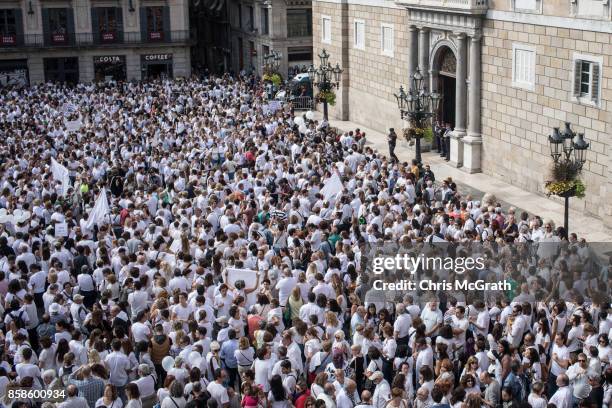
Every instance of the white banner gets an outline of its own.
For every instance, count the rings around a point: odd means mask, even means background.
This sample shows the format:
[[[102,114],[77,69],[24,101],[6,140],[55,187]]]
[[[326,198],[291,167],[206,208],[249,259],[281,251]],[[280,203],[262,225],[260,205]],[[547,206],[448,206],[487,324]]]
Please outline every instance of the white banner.
[[[67,237],[68,235],[68,226],[66,222],[62,222],[64,223],[56,223],[54,226],[55,233],[55,237]]]
[[[110,209],[108,201],[106,194],[106,189],[103,187],[98,196],[96,200],[93,208],[89,215],[86,226],[87,229],[91,229],[95,225],[99,226],[103,224],[109,220],[104,218],[110,213]]]
[[[321,193],[326,200],[331,201],[342,191],[343,187],[342,182],[340,178],[337,173],[334,173],[327,181],[321,191]]]
[[[245,283],[245,288],[253,288],[257,283],[257,271],[253,270],[245,269],[228,268],[228,282],[233,286],[235,286],[235,282],[242,279]],[[257,291],[253,291],[247,295],[246,304],[248,308],[255,304],[257,299]],[[260,278],[261,281],[261,275]]]
[[[70,186],[69,170],[64,166],[58,162],[53,158],[51,158],[51,168],[52,174],[54,179],[61,182],[62,186],[60,194],[62,195],[66,195]]]
[[[76,131],[80,130],[83,125],[82,118],[79,117],[78,119],[71,121],[65,121],[65,127],[67,131]]]

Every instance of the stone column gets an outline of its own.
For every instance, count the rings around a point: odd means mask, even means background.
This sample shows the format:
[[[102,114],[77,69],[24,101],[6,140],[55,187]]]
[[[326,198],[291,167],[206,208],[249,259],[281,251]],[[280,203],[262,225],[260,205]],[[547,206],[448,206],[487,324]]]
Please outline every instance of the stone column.
[[[465,33],[456,33],[457,56],[456,79],[456,87],[455,102],[456,100],[455,127],[451,138],[450,155],[450,161],[453,166],[460,167],[463,165],[463,142],[462,140],[466,133],[466,115],[467,93],[467,50],[466,37]]]
[[[418,46],[419,48],[418,39],[418,30],[416,26],[412,25],[408,29],[408,81],[407,85],[409,90],[411,85],[413,76],[416,71],[418,64]]]
[[[481,36],[477,34],[471,37],[470,44],[469,71],[469,92],[468,99],[469,119],[467,135],[463,140],[464,144],[464,166],[466,171],[473,173],[481,171],[481,149],[482,145],[481,126]]]
[[[423,84],[430,90],[429,75],[429,30],[425,27],[421,27],[419,30],[419,68],[420,72],[423,76]]]

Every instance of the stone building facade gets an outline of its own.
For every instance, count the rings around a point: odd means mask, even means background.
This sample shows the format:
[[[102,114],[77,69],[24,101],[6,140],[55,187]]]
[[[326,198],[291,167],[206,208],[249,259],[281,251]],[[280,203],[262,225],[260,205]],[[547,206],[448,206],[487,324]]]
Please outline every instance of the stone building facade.
[[[0,7],[0,84],[16,82],[37,83],[47,81],[86,82],[94,80],[128,80],[155,77],[185,77],[191,74],[190,54],[191,38],[189,27],[189,0],[122,0],[118,1],[92,0],[64,1],[29,0],[25,1],[3,1]]]
[[[573,131],[584,133],[591,146],[581,175],[588,189],[584,200],[572,199],[571,206],[602,218],[606,224],[612,224],[612,178],[608,136],[612,130],[612,24],[610,6],[598,0],[575,0],[571,2],[540,0],[315,0],[313,4],[313,37],[315,54],[324,48],[331,52],[330,62],[338,61],[344,69],[342,85],[331,113],[333,117],[354,121],[382,132],[403,126],[394,96],[401,84],[406,87],[413,72],[418,69],[424,76],[430,88],[442,94],[443,99],[437,111],[440,121],[450,123],[454,131],[451,140],[451,163],[468,172],[483,172],[530,191],[543,193],[551,162],[548,138],[554,127],[564,127],[564,122],[571,122]]]
[[[228,9],[231,31],[231,49],[232,61],[231,65],[234,72],[255,72],[260,75],[263,73],[264,56],[273,51],[281,53],[280,67],[279,71],[285,77],[291,73],[291,75],[308,67],[312,62],[313,41],[312,36],[312,7],[311,0],[230,0]]]

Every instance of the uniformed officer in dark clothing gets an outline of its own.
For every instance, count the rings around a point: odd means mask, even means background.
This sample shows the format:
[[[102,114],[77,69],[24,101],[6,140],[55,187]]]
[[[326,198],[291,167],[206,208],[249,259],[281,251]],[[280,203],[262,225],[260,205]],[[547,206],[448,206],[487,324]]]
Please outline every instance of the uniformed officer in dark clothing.
[[[394,130],[394,128],[390,128],[389,131],[388,137],[389,155],[391,159],[397,162],[399,162],[399,158],[395,155],[394,151],[396,146],[397,140],[397,135]]]

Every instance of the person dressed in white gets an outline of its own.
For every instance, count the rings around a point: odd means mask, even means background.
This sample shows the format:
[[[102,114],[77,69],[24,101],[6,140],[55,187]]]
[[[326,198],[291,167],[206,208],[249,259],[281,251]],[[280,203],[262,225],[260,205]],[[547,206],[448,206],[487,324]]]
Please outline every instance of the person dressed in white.
[[[391,397],[391,392],[389,383],[385,380],[382,372],[377,371],[369,376],[369,379],[375,383],[376,385],[373,395],[372,400],[374,408],[384,408]]]
[[[556,379],[556,384],[558,388],[556,392],[552,396],[549,401],[549,404],[553,404],[557,408],[571,408],[573,401],[572,391],[569,385],[569,380],[566,374],[560,374]]]

